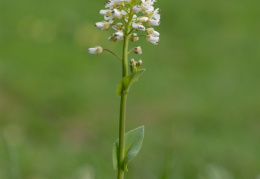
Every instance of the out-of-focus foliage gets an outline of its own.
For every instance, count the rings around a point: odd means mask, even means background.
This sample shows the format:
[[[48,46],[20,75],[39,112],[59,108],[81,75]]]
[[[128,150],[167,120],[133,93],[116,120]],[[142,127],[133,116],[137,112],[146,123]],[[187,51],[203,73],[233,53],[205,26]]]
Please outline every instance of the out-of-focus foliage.
[[[132,47],[141,45],[144,53],[141,55],[146,71],[131,89],[128,100],[127,131],[141,125],[147,126],[143,146],[139,154],[128,167],[130,172],[126,174],[126,179],[142,178],[147,179],[218,179],[256,179],[260,172],[260,109],[260,85],[259,81],[260,73],[260,38],[259,11],[260,1],[249,0],[211,1],[202,0],[194,1],[158,0],[156,6],[162,9],[162,22],[158,30],[161,34],[161,42],[157,47],[144,41],[133,42]],[[106,53],[96,56],[87,54],[87,48],[100,45],[121,54],[121,43],[113,43],[106,40],[112,32],[101,32],[94,27],[94,23],[103,20],[98,12],[103,6],[104,0],[93,1],[87,0],[68,1],[36,0],[0,0],[0,179],[106,179],[115,178],[116,174],[113,169],[111,156],[113,144],[118,135],[119,97],[116,96],[116,85],[120,82],[121,68],[120,61]],[[137,58],[133,53],[132,57]]]

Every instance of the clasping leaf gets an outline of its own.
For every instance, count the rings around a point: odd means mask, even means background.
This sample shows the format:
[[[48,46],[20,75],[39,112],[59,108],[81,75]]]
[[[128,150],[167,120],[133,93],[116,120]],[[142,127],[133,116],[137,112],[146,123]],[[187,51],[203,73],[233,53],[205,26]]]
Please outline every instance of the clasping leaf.
[[[139,152],[141,148],[144,136],[144,126],[141,126],[126,133],[125,136],[125,146],[124,157],[125,155],[124,162],[124,167],[123,167],[125,171],[128,171],[127,166],[131,161]],[[113,165],[115,170],[119,169],[118,168],[119,144],[119,139],[114,143],[113,152]]]
[[[139,76],[146,70],[144,69],[140,69],[142,70],[139,70],[133,73],[132,74],[125,77],[121,80],[117,88],[117,91],[116,92],[119,97],[120,95],[121,97],[122,93],[127,93],[131,85],[138,80]]]

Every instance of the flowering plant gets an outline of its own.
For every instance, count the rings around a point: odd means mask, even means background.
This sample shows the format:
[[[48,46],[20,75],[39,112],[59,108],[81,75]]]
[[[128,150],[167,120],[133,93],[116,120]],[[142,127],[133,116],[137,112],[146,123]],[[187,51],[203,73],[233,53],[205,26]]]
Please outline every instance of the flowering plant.
[[[99,11],[99,14],[104,15],[104,20],[100,22],[95,23],[96,27],[101,30],[107,30],[112,29],[116,32],[111,35],[108,40],[114,42],[123,40],[123,51],[122,58],[110,50],[97,46],[93,48],[89,48],[88,51],[91,54],[100,54],[104,51],[108,51],[122,61],[122,78],[117,88],[117,95],[121,97],[119,127],[119,139],[115,142],[113,150],[113,161],[114,167],[118,172],[118,179],[124,179],[124,172],[127,171],[127,166],[132,159],[136,156],[140,149],[142,144],[144,133],[144,127],[142,126],[135,129],[125,134],[125,127],[126,105],[127,94],[131,85],[138,80],[139,76],[144,72],[144,69],[138,69],[144,62],[141,60],[135,61],[134,59],[128,60],[128,54],[132,52],[138,55],[142,54],[142,48],[139,46],[132,48],[132,50],[128,51],[129,45],[129,41],[133,42],[138,41],[140,37],[145,37],[148,42],[157,45],[159,42],[159,32],[155,31],[153,27],[160,25],[160,12],[159,8],[155,9],[154,4],[157,0],[108,0],[105,5],[105,9]],[[127,73],[130,69],[131,74]]]

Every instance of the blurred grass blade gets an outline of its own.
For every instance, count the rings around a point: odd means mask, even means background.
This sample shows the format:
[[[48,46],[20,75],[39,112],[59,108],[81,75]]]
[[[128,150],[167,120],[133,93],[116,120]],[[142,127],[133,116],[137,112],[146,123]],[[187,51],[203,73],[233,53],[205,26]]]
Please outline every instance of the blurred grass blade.
[[[21,179],[20,170],[17,154],[13,146],[4,138],[3,139],[4,143],[6,147],[7,152],[9,157],[10,165],[10,170],[12,178],[13,179]]]

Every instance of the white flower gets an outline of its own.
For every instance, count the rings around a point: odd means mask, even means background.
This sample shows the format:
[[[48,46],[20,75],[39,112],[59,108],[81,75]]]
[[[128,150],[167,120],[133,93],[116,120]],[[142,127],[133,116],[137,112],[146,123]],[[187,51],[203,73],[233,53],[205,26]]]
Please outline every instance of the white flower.
[[[108,0],[106,3],[105,8],[113,9],[114,8],[122,5],[122,1],[120,0]]]
[[[160,16],[162,16],[158,13],[160,13],[160,9],[158,7],[153,13],[153,18],[156,20],[160,20]]]
[[[158,20],[148,20],[147,23],[148,26],[159,26],[160,25],[160,21]]]
[[[113,1],[107,1],[106,6],[105,4],[105,8],[113,9],[116,5],[115,4]]]
[[[131,34],[129,38],[131,40],[129,41],[135,42],[133,41],[138,41],[139,39],[138,35],[136,33],[132,33],[134,34]]]
[[[101,10],[100,9],[99,14],[109,17],[107,16],[112,16],[112,11],[110,10]]]
[[[153,3],[154,5],[153,1],[149,0],[151,1],[147,0],[142,0],[141,7],[140,5],[142,12],[143,10],[144,15],[145,14],[149,12],[154,11]]]
[[[140,6],[141,5],[137,5],[133,7],[133,11],[136,15],[137,14],[142,10]]]
[[[133,49],[133,51],[134,53],[139,55],[142,54],[142,50],[140,46],[136,47]]]
[[[132,23],[132,27],[137,30],[144,31],[145,31],[145,27],[143,25],[135,23]]]
[[[122,14],[121,12],[116,9],[113,9],[112,12],[113,17],[117,19],[121,19],[123,15]]]
[[[159,37],[156,37],[151,35],[147,35],[146,37],[147,41],[152,43],[156,45],[160,42]]]
[[[95,23],[95,25],[98,29],[102,30],[106,30],[109,29],[110,25],[111,24],[105,21],[101,22],[99,22]]]
[[[138,19],[137,17],[137,22],[143,23],[148,21],[150,19],[147,17],[139,17]]]
[[[116,39],[121,40],[122,40],[124,35],[122,31],[119,31],[113,34],[113,35]]]
[[[97,46],[93,48],[89,48],[88,51],[90,54],[101,54],[103,50],[103,48],[99,46]]]
[[[119,31],[117,32],[113,34],[111,34],[113,35],[109,37],[108,40],[111,41],[116,42],[120,40],[123,40],[124,35],[122,31]]]
[[[160,11],[158,7],[156,10],[149,12],[146,14],[149,19],[161,20],[160,19],[160,15],[161,17],[160,13],[159,15]]]
[[[113,23],[113,15],[112,17],[113,13],[112,15],[112,10],[101,10],[100,9],[99,14],[104,15],[104,19],[107,20],[109,20],[109,23]]]
[[[153,29],[155,28],[147,28],[146,31],[147,34],[150,35],[154,36],[155,37],[159,37],[160,35],[161,34]]]

